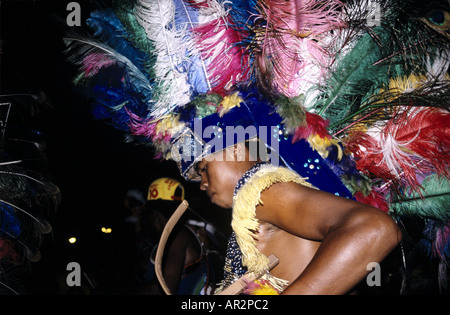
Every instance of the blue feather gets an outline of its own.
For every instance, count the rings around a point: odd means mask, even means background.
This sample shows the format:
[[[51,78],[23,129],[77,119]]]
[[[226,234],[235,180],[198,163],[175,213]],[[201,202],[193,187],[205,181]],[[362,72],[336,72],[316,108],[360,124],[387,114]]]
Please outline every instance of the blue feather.
[[[124,64],[118,64],[100,69],[98,73],[94,76],[90,77],[86,83],[87,87],[83,90],[88,97],[93,99],[92,107],[91,111],[95,119],[99,120],[103,120],[117,129],[122,131],[129,132],[129,123],[130,119],[128,111],[141,117],[147,116],[149,112],[149,104],[152,97],[152,91],[146,88],[140,89],[141,85],[136,83],[137,80],[123,79],[126,72]]]
[[[117,88],[102,86],[104,85],[98,85],[93,87],[91,92],[95,101],[92,105],[92,112],[95,119],[104,120],[117,129],[122,131],[129,132],[130,112],[141,117],[146,117],[148,114],[147,106],[142,106],[142,101],[138,92],[133,92],[132,89],[126,89],[122,87]]]
[[[188,83],[193,87],[194,95],[208,92],[211,88],[207,78],[205,62],[201,59],[199,51],[187,50],[186,53],[186,61],[182,62],[182,66],[183,66],[188,75]],[[199,15],[198,10],[190,6],[184,0],[174,0],[175,12],[174,24],[179,32],[185,28],[187,31],[184,40],[188,42],[193,40],[189,30],[197,26],[198,24],[198,19]]]
[[[21,226],[20,221],[16,215],[15,212],[12,207],[2,202],[0,202],[0,236],[4,233],[14,237],[18,237],[21,231]]]
[[[198,21],[198,10],[190,6],[182,0],[174,0],[175,12],[174,24],[178,31],[179,31],[185,28],[189,30],[197,25]]]
[[[151,78],[146,71],[145,60],[151,59],[148,54],[136,48],[131,42],[126,39],[127,35],[126,31],[120,20],[116,16],[112,10],[108,9],[109,10],[97,11],[93,12],[90,17],[85,23],[94,31],[94,35],[97,36],[117,52],[129,59],[138,69],[142,71],[150,82]]]
[[[236,25],[238,25],[241,27],[245,27],[252,24],[253,22],[252,20],[254,15],[259,15],[258,9],[259,5],[257,0],[234,0],[223,3],[226,9],[230,9],[229,14]]]

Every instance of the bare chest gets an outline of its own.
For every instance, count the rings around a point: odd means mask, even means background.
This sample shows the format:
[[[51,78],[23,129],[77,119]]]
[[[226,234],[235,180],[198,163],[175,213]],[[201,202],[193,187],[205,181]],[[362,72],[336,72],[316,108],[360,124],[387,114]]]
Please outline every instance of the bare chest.
[[[273,254],[278,257],[279,263],[271,272],[272,275],[292,282],[300,275],[309,263],[319,247],[320,243],[304,239],[282,230],[268,223],[261,223],[258,232],[257,249],[267,256]]]

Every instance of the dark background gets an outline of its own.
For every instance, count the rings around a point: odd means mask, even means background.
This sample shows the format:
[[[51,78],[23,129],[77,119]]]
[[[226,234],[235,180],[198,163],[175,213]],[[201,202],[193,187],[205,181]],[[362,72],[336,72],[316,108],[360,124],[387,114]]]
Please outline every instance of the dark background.
[[[72,81],[78,70],[67,62],[62,39],[66,31],[76,31],[86,28],[85,21],[94,7],[90,1],[76,1],[81,5],[82,27],[68,27],[66,23],[67,12],[66,7],[70,1],[24,0],[23,1],[0,1],[1,25],[1,61],[0,94],[44,92],[51,106],[43,106],[23,123],[40,131],[46,144],[46,169],[52,181],[60,188],[62,195],[61,203],[56,212],[49,215],[49,220],[53,227],[53,233],[45,237],[42,246],[42,260],[32,264],[32,274],[29,286],[30,293],[48,294],[59,293],[71,293],[65,284],[67,264],[72,261],[78,262],[82,270],[94,284],[97,290],[79,289],[75,294],[96,293],[100,294],[117,293],[126,293],[127,283],[133,281],[131,261],[132,245],[128,231],[124,225],[124,219],[130,214],[124,206],[125,193],[130,189],[139,189],[146,195],[148,186],[153,180],[165,176],[180,180],[186,188],[186,198],[192,207],[203,217],[215,224],[226,236],[229,232],[230,211],[211,205],[206,195],[201,193],[197,184],[184,181],[180,176],[176,165],[172,162],[155,160],[149,148],[125,143],[123,134],[102,122],[94,120],[91,114],[89,101],[73,86]],[[14,121],[14,115],[21,116],[20,109],[12,109],[10,121]],[[112,228],[112,234],[100,233],[103,226]],[[68,238],[73,236],[78,239],[74,245],[68,243]]]

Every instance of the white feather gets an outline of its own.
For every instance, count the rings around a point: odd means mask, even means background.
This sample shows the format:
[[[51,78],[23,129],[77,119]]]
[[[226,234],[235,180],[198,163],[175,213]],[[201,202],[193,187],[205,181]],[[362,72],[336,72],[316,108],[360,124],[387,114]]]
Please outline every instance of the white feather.
[[[428,76],[432,79],[446,80],[447,71],[450,67],[450,52],[448,51],[444,51],[441,55],[432,62],[430,56],[427,56],[426,64],[427,66]]]
[[[411,154],[407,152],[403,149],[416,140],[419,135],[420,131],[410,141],[400,141],[396,140],[397,129],[392,133],[386,133],[383,129],[385,128],[386,122],[380,120],[366,131],[366,134],[372,137],[377,143],[380,149],[378,150],[369,149],[361,145],[358,145],[362,151],[371,154],[382,154],[383,157],[377,165],[386,165],[391,174],[395,175],[398,179],[403,173],[403,168],[399,161],[410,167],[414,167],[414,163],[410,161]]]
[[[216,0],[193,0],[197,4],[203,4],[199,8],[199,24],[208,23],[216,19],[222,18],[228,15],[229,9],[225,9],[225,5],[232,2],[230,1],[226,1],[220,2]]]
[[[191,87],[188,81],[187,71],[182,67],[182,63],[188,59],[187,52],[192,44],[186,41],[186,29],[177,30],[174,24],[175,14],[175,8],[173,0],[139,0],[136,4],[135,16],[140,24],[144,29],[149,39],[153,42],[155,49],[156,61],[155,72],[157,79],[158,86],[161,92],[155,100],[155,104],[151,108],[150,116],[155,117],[159,117],[171,111],[176,107],[186,105],[191,100]]]
[[[379,163],[384,163],[391,172],[393,174],[399,178],[402,167],[399,162],[399,160],[410,167],[414,167],[414,163],[409,163],[409,154],[402,150],[402,147],[405,147],[409,144],[414,141],[417,136],[409,141],[405,142],[400,142],[395,139],[395,135],[382,133],[380,135],[382,136],[381,145],[382,149],[377,153],[382,153],[383,158]]]

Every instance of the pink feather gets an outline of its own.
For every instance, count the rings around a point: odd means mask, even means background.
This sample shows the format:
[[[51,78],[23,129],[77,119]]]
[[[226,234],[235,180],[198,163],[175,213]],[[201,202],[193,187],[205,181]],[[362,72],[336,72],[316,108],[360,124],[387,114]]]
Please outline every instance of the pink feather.
[[[313,67],[318,67],[320,71],[320,77],[324,77],[333,60],[334,55],[323,41],[324,37],[330,31],[345,26],[344,22],[339,19],[339,9],[342,4],[338,1],[298,0],[294,1],[272,0],[266,0],[261,7],[261,19],[267,20],[267,25],[263,31],[265,35],[261,36],[262,46],[260,50],[260,55],[255,58],[262,73],[266,73],[268,69],[272,69],[273,87],[289,97],[298,96],[298,88],[303,81],[308,80],[307,69]]]
[[[157,126],[159,122],[151,122],[147,119],[143,119],[140,117],[127,110],[130,117],[129,125],[131,133],[138,136],[143,136],[151,140],[156,146],[163,143],[168,144],[173,136],[170,133],[158,132]]]
[[[237,83],[248,80],[249,68],[249,57],[245,50],[237,44],[242,41],[242,36],[243,30],[238,31],[237,29],[230,27],[230,17],[227,17],[214,20],[207,24],[191,29],[195,36],[196,42],[201,52],[202,58],[208,62],[207,68],[208,78],[213,86],[212,91],[219,94],[223,94],[228,89]]]
[[[156,136],[156,129],[157,123],[149,123],[144,119],[134,114],[130,111],[126,109],[127,112],[130,117],[129,125],[131,133],[134,135],[143,136],[147,138],[152,139]]]
[[[206,0],[185,0],[183,1],[187,2],[190,6],[198,8],[204,7],[208,7],[208,1]]]
[[[105,54],[101,53],[92,53],[88,55],[83,59],[82,68],[82,69],[85,73],[85,77],[93,76],[97,74],[102,68],[110,66],[115,64],[117,62]]]

